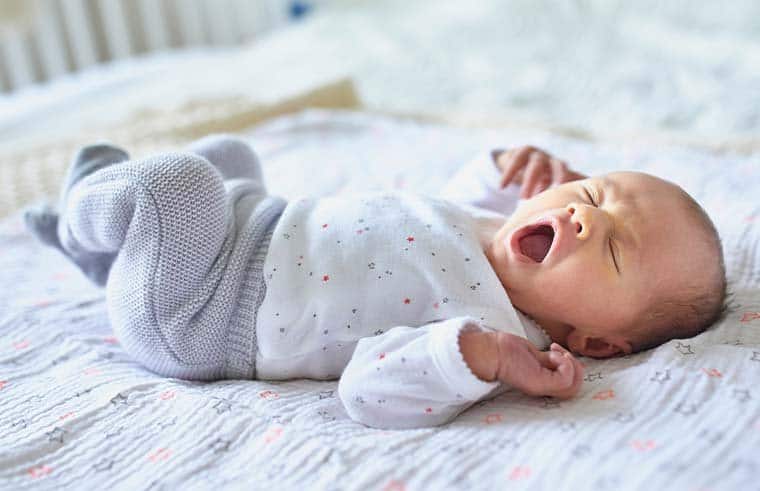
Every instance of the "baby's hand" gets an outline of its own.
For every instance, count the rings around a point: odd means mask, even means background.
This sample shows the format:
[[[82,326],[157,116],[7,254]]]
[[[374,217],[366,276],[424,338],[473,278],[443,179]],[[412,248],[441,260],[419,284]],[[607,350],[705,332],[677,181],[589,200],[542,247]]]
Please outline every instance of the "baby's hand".
[[[508,150],[496,150],[492,151],[493,160],[502,172],[500,187],[504,189],[511,181],[522,185],[520,198],[527,199],[543,191],[552,185],[557,185],[567,182],[587,178],[583,174],[570,170],[566,162],[558,159],[538,148],[530,146],[525,146]]]
[[[497,338],[499,363],[496,377],[501,381],[520,390],[528,395],[537,396],[548,396],[564,399],[572,398],[579,392],[583,378],[583,365],[569,352],[556,343],[552,343],[549,351],[545,352],[540,351],[529,341],[521,337],[506,333],[499,333]]]

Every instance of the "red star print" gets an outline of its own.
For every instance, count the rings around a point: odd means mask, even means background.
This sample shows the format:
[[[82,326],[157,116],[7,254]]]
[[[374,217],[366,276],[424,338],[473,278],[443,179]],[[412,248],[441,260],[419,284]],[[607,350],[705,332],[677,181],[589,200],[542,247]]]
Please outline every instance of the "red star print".
[[[68,412],[59,417],[59,420],[64,420],[74,416],[76,414],[73,412]]]
[[[409,304],[411,303],[411,299],[407,298],[405,298],[403,302],[405,304]]]
[[[395,480],[391,480],[383,489],[383,491],[405,491],[405,486],[403,482]]]
[[[610,389],[611,390],[607,390],[599,392],[595,395],[594,394],[593,399],[598,400],[605,400],[614,398],[615,396],[614,390]]]
[[[437,302],[436,301],[433,305],[434,308],[437,309],[439,308],[439,303]]]
[[[760,319],[760,312],[745,312],[742,317],[740,321],[740,322],[744,323],[751,322],[749,321]]]
[[[358,234],[362,234],[363,233],[363,229],[360,229],[356,230],[357,235]]]
[[[486,416],[482,421],[486,424],[492,424],[502,422],[503,418],[502,414],[496,413],[491,413]]]
[[[509,475],[509,480],[518,480],[530,477],[531,473],[531,468],[527,466],[515,466]]]
[[[169,448],[159,448],[153,453],[149,455],[149,460],[153,462],[164,461],[168,459],[171,456],[172,452]]]
[[[385,358],[385,353],[381,353],[379,356],[380,361],[381,360]]]
[[[324,282],[330,281],[328,280],[330,279],[329,275],[324,275],[322,279],[323,281]]]
[[[8,382],[4,380],[0,380],[0,390],[1,390],[6,386]]]
[[[432,409],[431,407],[427,407],[425,410],[425,412],[429,414],[430,413],[432,413]]]
[[[720,378],[722,377],[722,373],[718,370],[714,368],[709,369],[702,368],[702,371],[706,374],[711,377],[715,377]]]
[[[171,390],[166,390],[159,395],[160,400],[169,400],[174,398],[176,394],[176,392]]]
[[[27,348],[30,344],[28,340],[21,340],[23,341],[15,342],[13,347],[17,350],[21,350]]]
[[[409,236],[405,239],[409,242],[413,242],[415,240],[413,236]]]
[[[656,447],[656,443],[652,440],[648,440],[644,441],[635,440],[631,442],[631,446],[638,451],[648,451],[652,450]]]
[[[37,478],[42,477],[51,473],[53,469],[46,465],[40,465],[42,466],[35,467],[28,470],[29,475],[33,478]]]
[[[327,224],[325,223],[323,223],[322,226],[322,228],[327,228]]]
[[[273,399],[277,399],[279,398],[279,394],[273,391],[269,390],[264,390],[266,391],[263,391],[258,394],[260,398],[266,399],[268,400]]]

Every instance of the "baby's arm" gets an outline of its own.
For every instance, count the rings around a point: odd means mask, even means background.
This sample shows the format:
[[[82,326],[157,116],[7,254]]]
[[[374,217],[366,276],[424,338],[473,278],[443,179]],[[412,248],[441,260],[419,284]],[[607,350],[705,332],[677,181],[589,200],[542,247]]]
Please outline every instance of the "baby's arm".
[[[462,317],[433,323],[420,327],[396,327],[379,336],[361,339],[341,377],[338,392],[346,410],[353,419],[371,427],[384,428],[415,428],[439,425],[447,422],[479,400],[495,396],[506,389],[497,382],[486,382],[475,376],[465,362],[459,348],[460,333],[483,330],[472,318]]]

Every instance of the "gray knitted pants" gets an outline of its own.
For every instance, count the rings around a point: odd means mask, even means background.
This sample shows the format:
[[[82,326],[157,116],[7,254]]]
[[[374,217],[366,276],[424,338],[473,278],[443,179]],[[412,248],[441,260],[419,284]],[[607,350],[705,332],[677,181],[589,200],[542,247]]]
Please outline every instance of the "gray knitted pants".
[[[86,263],[89,258],[114,258],[107,272],[107,305],[113,329],[124,349],[140,363],[161,375],[201,380],[255,377],[255,331],[256,313],[265,293],[262,268],[271,232],[285,204],[282,199],[267,195],[256,156],[244,142],[224,136],[212,136],[194,143],[187,153],[168,153],[141,160],[128,160],[98,166],[95,170],[68,184],[71,188],[64,190],[57,227],[61,247],[65,253],[75,251],[77,263]],[[84,149],[72,166],[86,165],[85,161],[120,151],[114,147],[100,145]]]

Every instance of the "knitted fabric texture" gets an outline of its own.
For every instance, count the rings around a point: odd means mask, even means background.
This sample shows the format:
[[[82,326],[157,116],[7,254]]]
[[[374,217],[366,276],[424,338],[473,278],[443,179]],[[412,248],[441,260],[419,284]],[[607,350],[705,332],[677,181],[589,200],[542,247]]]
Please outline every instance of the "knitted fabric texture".
[[[193,154],[169,153],[150,158],[116,164],[89,175],[71,189],[61,217],[66,239],[91,252],[119,252],[108,277],[107,300],[112,326],[124,349],[139,362],[160,375],[190,379],[251,378],[255,375],[255,315],[264,293],[262,266],[272,228],[285,204],[280,198],[266,196],[262,183],[247,179],[225,184],[219,171],[204,158]]]

